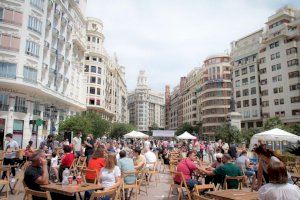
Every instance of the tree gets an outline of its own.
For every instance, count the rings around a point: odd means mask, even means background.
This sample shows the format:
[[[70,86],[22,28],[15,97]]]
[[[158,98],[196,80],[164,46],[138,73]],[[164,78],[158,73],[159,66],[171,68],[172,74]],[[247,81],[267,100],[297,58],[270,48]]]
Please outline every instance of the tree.
[[[242,130],[241,135],[242,133],[242,140],[247,144],[245,145],[249,145],[250,143],[250,141],[253,135],[259,133],[263,131],[263,129],[261,128],[250,128],[248,129]]]
[[[153,130],[158,130],[159,128],[158,124],[154,123],[148,128],[152,131]]]
[[[215,136],[216,139],[220,139],[225,142],[228,143],[235,143],[237,144],[242,142],[243,141],[243,137],[241,133],[235,126],[231,126],[230,124],[223,124],[223,125],[218,128],[217,128]]]
[[[263,126],[263,127],[265,131],[270,130],[274,128],[286,129],[285,128],[285,127],[280,118],[278,117],[272,117],[267,120],[265,122]]]
[[[296,124],[288,126],[289,131],[288,129],[288,131],[299,136],[300,136],[300,124]]]
[[[177,135],[179,135],[185,132],[186,131],[192,134],[194,132],[195,128],[191,125],[188,123],[183,123],[182,126],[177,129],[175,133]]]
[[[110,134],[111,139],[112,138],[117,138],[121,137],[126,134],[136,129],[132,124],[118,123],[113,123],[112,126]]]

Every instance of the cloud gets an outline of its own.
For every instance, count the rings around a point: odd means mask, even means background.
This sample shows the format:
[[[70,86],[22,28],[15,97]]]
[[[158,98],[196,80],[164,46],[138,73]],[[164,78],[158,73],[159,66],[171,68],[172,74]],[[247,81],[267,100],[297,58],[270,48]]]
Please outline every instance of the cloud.
[[[221,53],[229,49],[229,43],[263,27],[269,16],[273,14],[276,10],[287,4],[300,8],[300,2],[290,1],[256,0],[171,0],[153,0],[149,1],[143,0],[88,0],[87,8],[86,12],[87,16],[99,18],[103,21],[105,40],[104,45],[110,54],[116,52],[120,64],[126,67],[126,80],[129,90],[135,89],[138,71],[144,69],[148,77],[148,81],[151,87],[157,90],[163,91],[166,84],[170,84],[172,88],[179,83],[179,78],[186,75],[191,69],[201,66],[203,60],[208,56],[212,54]]]

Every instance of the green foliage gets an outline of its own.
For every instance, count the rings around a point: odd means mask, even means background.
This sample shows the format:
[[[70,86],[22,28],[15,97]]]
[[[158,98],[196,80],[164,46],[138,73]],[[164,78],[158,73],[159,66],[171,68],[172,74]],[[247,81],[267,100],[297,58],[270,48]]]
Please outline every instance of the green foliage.
[[[195,130],[195,127],[194,127],[188,123],[183,123],[185,124],[181,124],[183,125],[177,129],[175,133],[177,136],[185,132],[186,131],[192,134]],[[199,130],[195,131],[198,132],[198,131]]]
[[[287,149],[287,153],[288,152],[297,156],[300,156],[300,142],[299,140],[297,146],[288,147]]]
[[[290,132],[296,135],[300,136],[300,124],[296,124],[288,126]]]
[[[113,123],[112,126],[112,128],[109,136],[112,138],[117,138],[121,137],[126,134],[136,129],[132,124],[118,123]]]
[[[247,144],[250,144],[250,139],[251,141],[252,136],[263,131],[263,129],[261,128],[248,128],[250,129],[246,129],[242,130],[241,134],[242,134],[243,141]]]
[[[276,128],[285,129],[285,127],[280,118],[278,117],[272,117],[267,120],[265,122],[263,126],[263,127],[265,131],[270,130]]]
[[[148,128],[152,131],[153,130],[158,130],[159,128],[158,124],[154,123],[151,125],[152,126]]]
[[[228,143],[234,143],[238,144],[244,141],[243,135],[241,133],[235,126],[232,126],[228,124],[223,124],[223,125],[219,127],[216,131],[215,137],[216,139],[220,139]]]

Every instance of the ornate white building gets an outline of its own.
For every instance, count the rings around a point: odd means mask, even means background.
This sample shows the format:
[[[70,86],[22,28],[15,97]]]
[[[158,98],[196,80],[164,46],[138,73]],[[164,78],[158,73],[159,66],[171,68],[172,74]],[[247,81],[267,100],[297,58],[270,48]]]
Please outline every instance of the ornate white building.
[[[155,124],[160,128],[164,128],[165,124],[165,98],[163,93],[151,90],[148,86],[147,80],[147,76],[145,75],[145,71],[140,71],[138,78],[137,85],[135,91],[128,94],[128,102],[129,118],[129,122],[137,127],[139,131],[147,131]]]

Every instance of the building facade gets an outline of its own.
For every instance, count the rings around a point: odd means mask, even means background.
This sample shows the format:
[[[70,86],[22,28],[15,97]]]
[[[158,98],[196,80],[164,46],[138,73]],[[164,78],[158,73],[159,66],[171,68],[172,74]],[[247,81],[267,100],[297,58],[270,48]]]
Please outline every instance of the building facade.
[[[200,132],[204,135],[211,135],[215,134],[216,129],[227,121],[227,117],[230,111],[231,91],[231,67],[229,57],[230,56],[221,54],[208,57],[205,61],[201,69],[200,78],[200,84],[197,89],[197,106],[199,110],[199,118],[202,123],[202,129]]]
[[[85,53],[85,73],[87,80],[87,98],[86,96],[87,109],[98,114],[103,118],[112,122],[121,122],[125,123],[128,122],[127,99],[127,89],[125,81],[125,76],[124,67],[120,66],[115,56],[111,57],[108,55],[103,46],[104,36],[102,32],[103,28],[103,24],[101,20],[93,18],[87,18],[86,28],[87,27],[86,37],[87,41],[87,50]]]
[[[180,93],[180,89],[179,85],[175,87],[171,93],[170,98],[171,99],[170,104],[169,117],[170,115],[170,124],[169,129],[174,130],[176,130],[178,127],[178,121],[179,109],[181,96]]]
[[[262,123],[260,90],[260,86],[258,64],[258,57],[262,30],[259,30],[238,40],[231,43],[231,63],[233,67],[232,70],[232,79],[233,89],[234,105],[235,111],[242,115],[242,122],[241,127],[246,129],[250,128],[261,127]]]
[[[74,1],[62,1],[28,0],[23,1],[13,0],[15,1],[10,0],[0,3],[0,57],[0,146],[3,147],[3,136],[7,133],[13,133],[15,139],[21,147],[25,147],[29,140],[33,141],[35,147],[40,140],[48,134],[57,131],[59,121],[65,119],[65,117],[85,110],[86,106],[85,100],[86,82],[83,69],[84,57],[84,53],[86,48],[85,33],[85,10],[86,0]]]
[[[170,116],[171,112],[170,111],[171,105],[171,101],[170,86],[168,85],[166,85],[165,90],[165,129],[168,129],[166,130],[170,129]]]
[[[128,95],[129,122],[137,127],[139,131],[149,131],[154,125],[160,128],[165,128],[165,98],[163,93],[151,90],[148,86],[147,77],[145,74],[145,71],[140,71],[137,82],[137,86],[134,92],[130,92]]]

